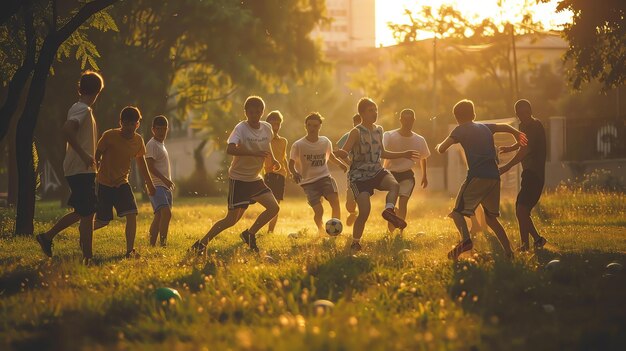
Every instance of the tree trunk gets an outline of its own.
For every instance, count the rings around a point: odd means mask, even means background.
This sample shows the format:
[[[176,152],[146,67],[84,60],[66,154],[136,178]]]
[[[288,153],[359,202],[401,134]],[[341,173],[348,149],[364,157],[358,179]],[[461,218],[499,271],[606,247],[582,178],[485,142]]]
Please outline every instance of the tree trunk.
[[[18,176],[18,199],[16,212],[15,235],[32,235],[34,228],[33,224],[35,208],[35,193],[36,179],[33,158],[33,136],[42,102],[45,94],[46,83],[49,72],[59,46],[81,25],[95,13],[107,7],[117,0],[95,0],[84,5],[69,22],[57,31],[53,31],[47,35],[41,47],[28,93],[25,107],[17,126],[16,139],[16,149]]]
[[[52,39],[45,41],[41,49],[30,86],[25,107],[17,126],[16,139],[16,148],[18,179],[18,199],[16,213],[15,235],[32,235],[34,228],[33,223],[35,208],[36,175],[34,167],[32,142],[39,111],[45,94],[45,90],[48,73],[59,45],[58,40]]]
[[[4,139],[11,126],[11,120],[19,105],[20,98],[32,71],[35,67],[36,41],[34,29],[32,8],[29,3],[22,8],[26,40],[26,50],[23,62],[14,74],[9,82],[7,95],[3,105],[0,108],[0,140]]]

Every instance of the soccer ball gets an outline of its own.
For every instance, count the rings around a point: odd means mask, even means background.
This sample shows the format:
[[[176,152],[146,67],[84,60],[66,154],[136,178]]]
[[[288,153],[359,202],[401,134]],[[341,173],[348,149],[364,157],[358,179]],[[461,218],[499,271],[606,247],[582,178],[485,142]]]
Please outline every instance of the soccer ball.
[[[328,234],[331,236],[335,236],[339,235],[342,231],[343,227],[342,223],[339,219],[335,218],[332,218],[327,221],[325,227],[327,235]]]

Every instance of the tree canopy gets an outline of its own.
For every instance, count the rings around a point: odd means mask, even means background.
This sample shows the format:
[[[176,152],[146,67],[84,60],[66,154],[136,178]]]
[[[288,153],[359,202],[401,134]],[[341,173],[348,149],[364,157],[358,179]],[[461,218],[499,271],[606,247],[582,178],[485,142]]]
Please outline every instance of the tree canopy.
[[[557,11],[570,10],[574,16],[572,22],[565,25],[563,32],[569,43],[569,48],[564,56],[565,60],[573,64],[568,71],[569,80],[575,89],[580,89],[583,84],[598,80],[605,91],[609,89],[623,85],[626,79],[626,24],[626,2],[621,0],[559,0]],[[550,0],[537,0],[545,3]]]

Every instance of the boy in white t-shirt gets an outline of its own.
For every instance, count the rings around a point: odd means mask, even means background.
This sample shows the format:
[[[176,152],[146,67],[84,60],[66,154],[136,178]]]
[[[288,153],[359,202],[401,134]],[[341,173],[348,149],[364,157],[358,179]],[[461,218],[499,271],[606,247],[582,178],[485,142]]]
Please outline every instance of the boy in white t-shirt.
[[[252,251],[259,252],[256,242],[256,233],[273,218],[278,214],[280,208],[272,192],[264,182],[260,174],[266,158],[271,157],[275,172],[280,169],[280,164],[273,155],[270,144],[273,134],[271,124],[260,120],[265,108],[265,102],[259,96],[249,96],[244,103],[244,111],[247,119],[237,124],[228,139],[227,154],[234,155],[229,171],[228,211],[225,217],[215,223],[203,238],[193,244],[190,250],[199,254],[205,254],[207,243],[224,230],[233,226],[240,220],[248,206],[257,202],[266,208],[257,218],[251,227],[240,233],[240,237]]]
[[[160,237],[160,245],[165,248],[166,244],[173,202],[172,190],[174,189],[174,184],[171,179],[171,172],[169,156],[164,144],[168,131],[168,119],[161,115],[154,118],[152,124],[152,137],[146,145],[146,159],[149,172],[156,190],[154,196],[150,196],[150,200],[155,215],[150,227],[149,234],[150,246],[156,246],[157,237]]]
[[[83,255],[83,262],[87,264],[92,257],[92,242],[94,226],[94,217],[97,205],[95,185],[96,169],[95,155],[97,136],[97,126],[91,107],[95,102],[104,85],[102,76],[96,72],[86,71],[81,76],[78,87],[79,101],[72,105],[68,112],[67,120],[63,127],[62,132],[66,142],[66,152],[63,164],[64,174],[71,190],[71,194],[67,204],[75,209],[64,216],[47,232],[37,235],[36,238],[42,250],[47,256],[52,257],[52,240],[58,233],[79,221],[80,244]]]
[[[326,136],[319,136],[323,118],[319,113],[311,113],[305,120],[306,136],[296,141],[292,146],[290,152],[289,169],[296,183],[300,184],[306,194],[308,203],[314,211],[314,221],[320,235],[324,232],[322,223],[323,209],[321,199],[322,195],[331,205],[333,218],[340,218],[340,207],[336,182],[330,173],[327,162],[331,160],[342,168],[345,173],[348,167],[337,159],[332,151],[332,144]]]
[[[419,160],[422,174],[421,183],[422,188],[426,188],[428,184],[427,173],[427,164],[426,160],[430,155],[430,151],[424,138],[412,131],[413,126],[415,119],[415,114],[413,110],[409,109],[405,109],[401,112],[399,120],[401,126],[399,129],[388,131],[383,134],[383,145],[385,149],[394,152],[401,152],[409,150],[416,150],[420,155]],[[406,219],[408,201],[412,193],[416,183],[414,173],[412,169],[417,159],[397,158],[399,159],[384,159],[383,163],[383,167],[392,173],[399,185],[398,211],[397,215],[404,220]],[[395,228],[392,223],[388,223],[388,228],[391,233]]]

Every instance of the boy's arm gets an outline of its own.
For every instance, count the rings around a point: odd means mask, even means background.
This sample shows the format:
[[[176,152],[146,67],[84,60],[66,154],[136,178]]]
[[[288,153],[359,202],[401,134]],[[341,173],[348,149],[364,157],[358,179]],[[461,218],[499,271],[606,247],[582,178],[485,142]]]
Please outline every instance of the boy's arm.
[[[67,120],[63,126],[62,131],[65,139],[72,149],[74,149],[84,163],[86,168],[95,167],[96,163],[95,157],[92,157],[87,154],[78,143],[77,138],[78,131],[79,127],[79,123],[74,120]]]
[[[503,174],[510,170],[513,166],[520,162],[528,155],[529,151],[528,146],[520,146],[518,151],[515,155],[508,163],[503,166],[499,168],[499,174]]]
[[[404,158],[410,158],[408,159],[418,158],[420,155],[418,151],[416,150],[409,150],[402,152],[397,152],[387,151],[383,146],[383,150],[381,152],[381,158],[391,159]]]
[[[296,183],[298,183],[300,182],[302,178],[300,174],[296,171],[295,166],[295,162],[292,158],[291,160],[290,158],[288,166],[293,178]]]
[[[279,161],[275,158],[272,148],[270,146],[269,156],[267,157],[270,157],[272,161],[272,170],[275,172],[279,171],[281,168],[282,167]]]
[[[347,159],[358,137],[358,130],[354,127],[350,132],[348,137],[345,143],[342,148],[339,149],[334,152],[336,156],[341,158],[343,159]]]
[[[527,145],[528,140],[526,135],[510,125],[503,123],[499,123],[497,124],[491,124],[490,127],[493,133],[501,132],[504,133],[508,133],[512,134],[520,145],[523,146]]]
[[[347,172],[348,168],[341,160],[337,158],[333,152],[331,152],[330,155],[330,161],[331,161],[340,167],[344,172],[344,173]]]
[[[498,149],[500,154],[501,153],[506,153],[514,151],[519,149],[521,146],[520,144],[516,142],[515,144],[508,146],[500,146]]]
[[[423,188],[426,188],[428,184],[427,173],[427,159],[423,158],[420,160],[420,164],[422,173],[422,177],[421,184]]]
[[[445,140],[436,146],[435,149],[438,151],[436,152],[442,153],[446,152],[448,148],[454,144],[458,143],[457,142],[455,139],[449,136],[445,139]]]
[[[229,143],[226,150],[227,154],[235,156],[249,156],[266,158],[267,157],[273,157],[270,151],[251,151],[240,145],[237,145],[233,143]]]
[[[171,180],[166,177],[156,168],[155,163],[156,162],[154,158],[150,157],[149,156],[146,160],[147,166],[150,173],[151,174],[156,177],[160,179],[168,188],[173,190],[174,188],[174,184]]]
[[[136,162],[139,169],[141,175],[147,187],[148,194],[152,197],[155,193],[155,188],[147,168],[145,156],[143,155],[136,157]]]

